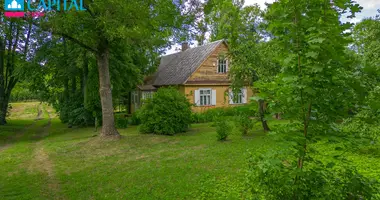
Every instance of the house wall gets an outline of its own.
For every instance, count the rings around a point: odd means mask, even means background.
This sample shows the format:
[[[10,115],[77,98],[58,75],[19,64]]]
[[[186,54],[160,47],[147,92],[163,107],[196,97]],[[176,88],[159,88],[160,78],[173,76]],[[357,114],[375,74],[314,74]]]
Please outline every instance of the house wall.
[[[218,60],[220,55],[228,55],[228,48],[225,43],[221,43],[209,56],[201,65],[190,77],[187,81],[184,86],[184,90],[185,94],[191,103],[194,104],[195,99],[194,95],[196,90],[203,88],[208,88],[216,90],[216,106],[194,106],[192,111],[198,112],[202,112],[206,110],[212,108],[223,107],[238,106],[235,104],[231,105],[229,99],[228,94],[230,83],[228,76],[229,67],[229,59],[228,62],[227,73],[217,73],[218,65]],[[249,102],[249,98],[253,96],[252,90],[247,86],[247,102]]]
[[[224,107],[238,106],[242,104],[230,104],[230,100],[228,96],[229,86],[230,85],[185,85],[184,88],[185,94],[187,97],[190,103],[194,105],[192,109],[195,112],[203,112],[209,109],[223,107]],[[216,90],[216,105],[214,106],[195,106],[195,97],[194,95],[196,90],[202,89],[203,88],[209,88],[213,90]],[[251,89],[247,88],[247,101],[248,103],[251,96],[252,98],[253,94],[253,93]]]
[[[212,83],[210,82],[219,83],[227,83],[229,82],[228,75],[226,74],[218,73],[217,71],[218,59],[220,55],[227,55],[228,51],[228,48],[225,43],[221,43],[210,55],[202,64],[191,76],[187,81],[187,84],[192,83],[203,82],[207,82]]]
[[[209,56],[189,78],[184,85],[177,86],[178,90],[182,93],[186,95],[191,104],[195,104],[195,90],[198,90],[202,88],[208,88],[216,91],[216,105],[212,106],[193,106],[193,112],[202,112],[208,109],[220,107],[224,107],[237,106],[237,104],[230,104],[228,94],[230,83],[228,77],[228,73],[217,73],[218,65],[218,59],[220,55],[227,55],[228,51],[228,47],[225,43],[221,43]],[[252,90],[247,86],[247,102],[249,102],[249,98],[253,96]],[[229,71],[229,65],[226,70]]]

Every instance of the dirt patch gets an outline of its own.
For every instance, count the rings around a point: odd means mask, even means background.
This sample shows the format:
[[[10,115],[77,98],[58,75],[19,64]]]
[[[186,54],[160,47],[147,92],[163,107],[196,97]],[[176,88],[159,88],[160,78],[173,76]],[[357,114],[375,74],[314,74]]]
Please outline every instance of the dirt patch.
[[[10,147],[12,146],[9,144],[5,144],[4,146],[0,146],[0,152],[4,151]]]
[[[31,167],[31,171],[37,171],[45,173],[50,177],[54,177],[53,169],[53,165],[51,161],[50,160],[48,155],[44,149],[41,144],[37,144],[38,147],[36,149],[34,153],[33,160],[34,163],[29,167]]]
[[[60,185],[58,180],[56,179],[54,169],[54,165],[52,161],[50,159],[48,154],[44,148],[42,142],[40,141],[35,144],[36,146],[33,157],[32,162],[29,166],[29,172],[32,173],[39,172],[47,175],[46,188],[46,196],[50,197],[54,196],[54,199],[65,199],[63,198],[58,196],[60,189]]]
[[[36,119],[37,120],[42,120],[43,118],[43,113],[42,104],[43,103],[39,104],[37,110],[38,108],[38,113]]]

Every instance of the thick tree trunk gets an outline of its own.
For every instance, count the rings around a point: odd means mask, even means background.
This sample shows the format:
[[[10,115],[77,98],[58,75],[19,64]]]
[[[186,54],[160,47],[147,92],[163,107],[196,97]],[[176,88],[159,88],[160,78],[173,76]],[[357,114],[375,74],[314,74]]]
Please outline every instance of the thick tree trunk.
[[[102,116],[103,122],[101,134],[102,137],[109,137],[111,136],[116,137],[120,137],[120,135],[116,129],[114,119],[114,110],[113,106],[111,86],[109,70],[109,50],[107,45],[101,45],[101,46],[97,55],[97,62],[99,74],[99,90],[102,108]]]
[[[3,76],[4,66],[5,46],[5,42],[4,42],[2,37],[0,37],[0,108],[2,108],[3,107],[5,91],[4,90],[4,74]],[[1,110],[0,111],[0,125],[4,125],[6,122],[5,118],[6,114],[3,114]]]
[[[8,110],[8,106],[9,102],[10,94],[5,94],[2,99],[2,102],[0,104],[0,125],[4,125],[8,123],[6,121],[6,117]]]
[[[3,110],[3,109],[5,103],[4,96],[0,98],[0,125],[5,125],[6,123],[6,111]]]
[[[270,131],[270,129],[268,125],[266,120],[265,119],[265,113],[264,102],[263,100],[259,100],[259,110],[260,120],[261,120],[264,131],[266,132]]]

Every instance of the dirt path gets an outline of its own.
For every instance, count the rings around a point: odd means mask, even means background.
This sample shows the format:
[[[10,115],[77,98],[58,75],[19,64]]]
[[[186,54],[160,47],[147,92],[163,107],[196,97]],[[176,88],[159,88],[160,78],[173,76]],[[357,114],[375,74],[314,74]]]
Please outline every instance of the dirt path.
[[[55,175],[54,164],[52,160],[50,159],[48,154],[44,147],[43,140],[39,140],[35,144],[34,152],[32,162],[30,165],[30,171],[37,171],[47,175],[47,181],[45,187],[45,191],[44,195],[48,197],[48,199],[66,199],[59,195],[60,185],[58,180]],[[41,127],[39,133],[36,137],[39,139],[41,139],[49,135],[51,126],[51,117],[50,113],[46,110],[41,109],[42,113],[38,116],[42,116],[45,111],[46,111],[49,117],[49,120],[47,124]]]

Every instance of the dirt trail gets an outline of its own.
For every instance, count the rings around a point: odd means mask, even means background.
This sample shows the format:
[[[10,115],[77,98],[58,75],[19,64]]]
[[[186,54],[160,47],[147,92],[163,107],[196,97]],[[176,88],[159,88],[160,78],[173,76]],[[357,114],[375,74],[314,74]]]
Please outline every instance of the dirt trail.
[[[32,162],[29,169],[32,171],[37,171],[47,175],[46,191],[45,195],[50,199],[64,199],[64,198],[58,195],[60,190],[60,185],[58,180],[55,175],[54,168],[54,164],[50,158],[46,150],[44,149],[43,140],[39,140],[39,141],[35,143],[35,148],[33,156]],[[50,113],[46,110],[41,110],[42,112],[39,114],[40,118],[44,111],[46,111],[48,116],[49,116],[49,120],[47,124],[41,127],[42,129],[39,130],[39,134],[37,135],[38,139],[41,139],[49,135],[49,131],[51,126],[51,117]]]

